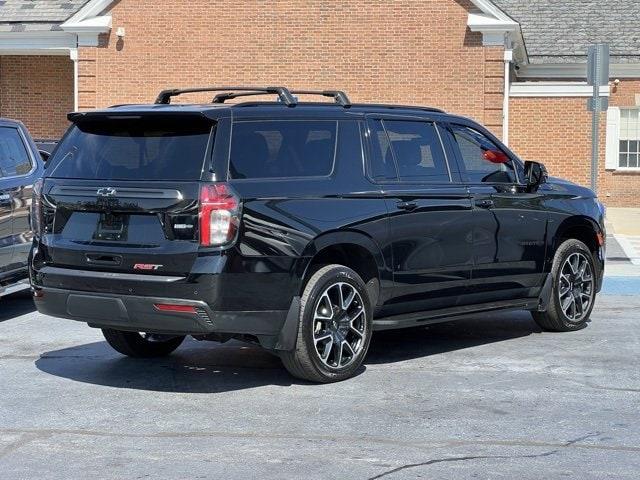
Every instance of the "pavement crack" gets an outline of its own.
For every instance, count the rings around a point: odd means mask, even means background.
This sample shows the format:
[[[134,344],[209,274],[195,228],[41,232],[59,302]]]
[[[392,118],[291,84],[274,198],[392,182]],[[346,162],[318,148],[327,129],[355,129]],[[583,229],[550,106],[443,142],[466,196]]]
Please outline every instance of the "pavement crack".
[[[506,455],[496,455],[494,456],[486,455],[455,457],[448,457],[437,459],[433,459],[423,462],[403,465],[369,478],[368,480],[376,480],[381,478],[407,469],[431,465],[439,463],[452,462],[459,462],[483,459],[512,459],[535,458],[546,457],[554,454],[558,452],[558,450],[553,450],[539,454],[523,455],[510,456]]]
[[[448,457],[436,459],[432,459],[424,462],[403,465],[369,478],[368,480],[375,480],[407,469],[427,466],[439,463],[468,461],[482,459],[511,459],[538,458],[550,456],[559,452],[560,448],[555,449],[538,454],[520,455],[480,455],[474,456]],[[569,447],[589,438],[600,435],[600,432],[591,432],[576,438],[570,439],[562,444],[561,448]]]

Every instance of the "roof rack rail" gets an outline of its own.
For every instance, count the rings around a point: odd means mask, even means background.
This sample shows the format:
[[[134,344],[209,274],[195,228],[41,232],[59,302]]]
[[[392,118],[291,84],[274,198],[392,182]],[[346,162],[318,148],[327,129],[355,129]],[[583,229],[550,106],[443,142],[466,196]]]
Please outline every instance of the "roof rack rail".
[[[319,95],[334,98],[335,102],[336,103],[348,109],[351,105],[351,103],[345,92],[340,90],[325,90],[321,91],[311,90],[292,90],[291,93],[295,95]]]
[[[378,108],[399,109],[420,110],[430,112],[443,113],[447,113],[443,110],[438,108],[433,107],[415,106],[404,105],[392,104],[377,104],[360,103],[356,104],[352,104],[352,106],[357,107],[371,107]]]
[[[346,108],[351,107],[351,103],[345,92],[338,90],[326,90],[322,91],[308,90],[293,90],[289,92],[293,95],[319,95],[334,98],[336,103]],[[245,96],[263,95],[266,92],[258,91],[238,91],[236,92],[230,92],[217,94],[213,99],[212,103],[223,103],[227,100]]]
[[[169,104],[172,97],[188,93],[211,92],[215,91],[230,92],[252,92],[254,95],[268,93],[277,94],[280,100],[281,101],[288,106],[294,106],[297,102],[296,100],[288,89],[284,87],[198,87],[196,88],[170,89],[161,91],[155,101],[156,104]]]

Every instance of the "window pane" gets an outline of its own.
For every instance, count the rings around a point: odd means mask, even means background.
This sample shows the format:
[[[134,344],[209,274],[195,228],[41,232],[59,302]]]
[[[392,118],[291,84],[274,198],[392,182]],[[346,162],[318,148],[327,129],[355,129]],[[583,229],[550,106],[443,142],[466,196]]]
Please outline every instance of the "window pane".
[[[27,174],[31,170],[32,166],[28,153],[17,129],[9,127],[0,127],[0,177],[9,177]]]
[[[629,142],[628,140],[622,140],[618,143],[620,143],[619,150],[620,153],[626,153],[628,152]]]
[[[435,125],[429,122],[411,121],[393,121],[385,120],[384,124],[396,158],[400,180],[405,181],[423,181],[446,182],[450,180],[445,157]]]
[[[620,140],[640,140],[640,108],[621,108],[620,133]]]
[[[513,170],[513,163],[499,147],[492,141],[484,135],[470,128],[458,125],[452,125],[454,135],[467,176],[471,182],[503,183],[511,183],[515,181],[515,176]]]
[[[619,158],[619,166],[622,167],[627,167],[628,165],[628,154],[626,153],[620,153]]]
[[[630,141],[629,144],[629,150],[627,150],[631,153],[638,153],[638,146],[639,142],[637,141]]]
[[[50,176],[59,178],[141,180],[195,180],[201,177],[204,159],[212,126],[210,122],[200,119],[147,118],[142,122],[138,120],[96,120],[73,128],[59,146],[55,154],[46,164]]]
[[[638,167],[638,154],[629,154],[629,159],[628,166],[631,167]]]
[[[330,175],[333,168],[335,150],[337,122],[333,121],[248,121],[235,123],[233,127],[230,164],[230,176],[235,179],[256,178],[282,178],[324,176]]]
[[[376,180],[397,180],[397,175],[392,152],[390,146],[387,134],[380,120],[374,120],[370,122],[372,138],[370,140],[372,151],[369,159],[372,178]]]

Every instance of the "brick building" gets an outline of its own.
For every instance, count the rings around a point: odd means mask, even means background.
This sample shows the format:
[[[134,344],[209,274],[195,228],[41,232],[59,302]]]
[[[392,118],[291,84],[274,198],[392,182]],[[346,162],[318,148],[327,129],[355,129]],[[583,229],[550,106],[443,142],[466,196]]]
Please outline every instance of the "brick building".
[[[488,126],[524,158],[544,161],[551,173],[589,185],[591,118],[585,107],[591,92],[584,79],[587,46],[596,41],[608,41],[612,51],[611,83],[600,92],[609,97],[611,107],[601,120],[599,195],[610,206],[640,206],[640,25],[638,0],[527,0],[360,0],[186,1],[115,0],[6,0],[0,3],[0,116],[22,119],[37,138],[58,138],[65,129],[67,111],[108,106],[116,103],[151,102],[161,88],[216,84],[281,84],[294,88],[342,88],[353,100],[431,105],[472,117]]]

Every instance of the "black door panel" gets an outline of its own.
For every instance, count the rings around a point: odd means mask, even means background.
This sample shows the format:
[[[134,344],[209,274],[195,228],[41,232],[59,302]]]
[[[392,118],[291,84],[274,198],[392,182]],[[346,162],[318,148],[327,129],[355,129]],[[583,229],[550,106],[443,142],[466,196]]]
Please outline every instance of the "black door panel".
[[[474,236],[473,243],[474,257],[473,282],[477,291],[486,293],[488,301],[536,296],[542,281],[545,253],[547,214],[543,209],[543,195],[524,193],[515,185],[511,191],[503,186],[485,186],[469,186],[474,202]]]
[[[410,311],[417,311],[466,304],[473,259],[472,252],[472,211],[470,199],[464,187],[444,187],[422,188],[411,191],[392,190],[386,187],[387,207],[390,212],[390,239],[393,245],[395,292],[394,301],[384,312],[388,315]],[[416,208],[406,209],[405,204],[413,204]]]

